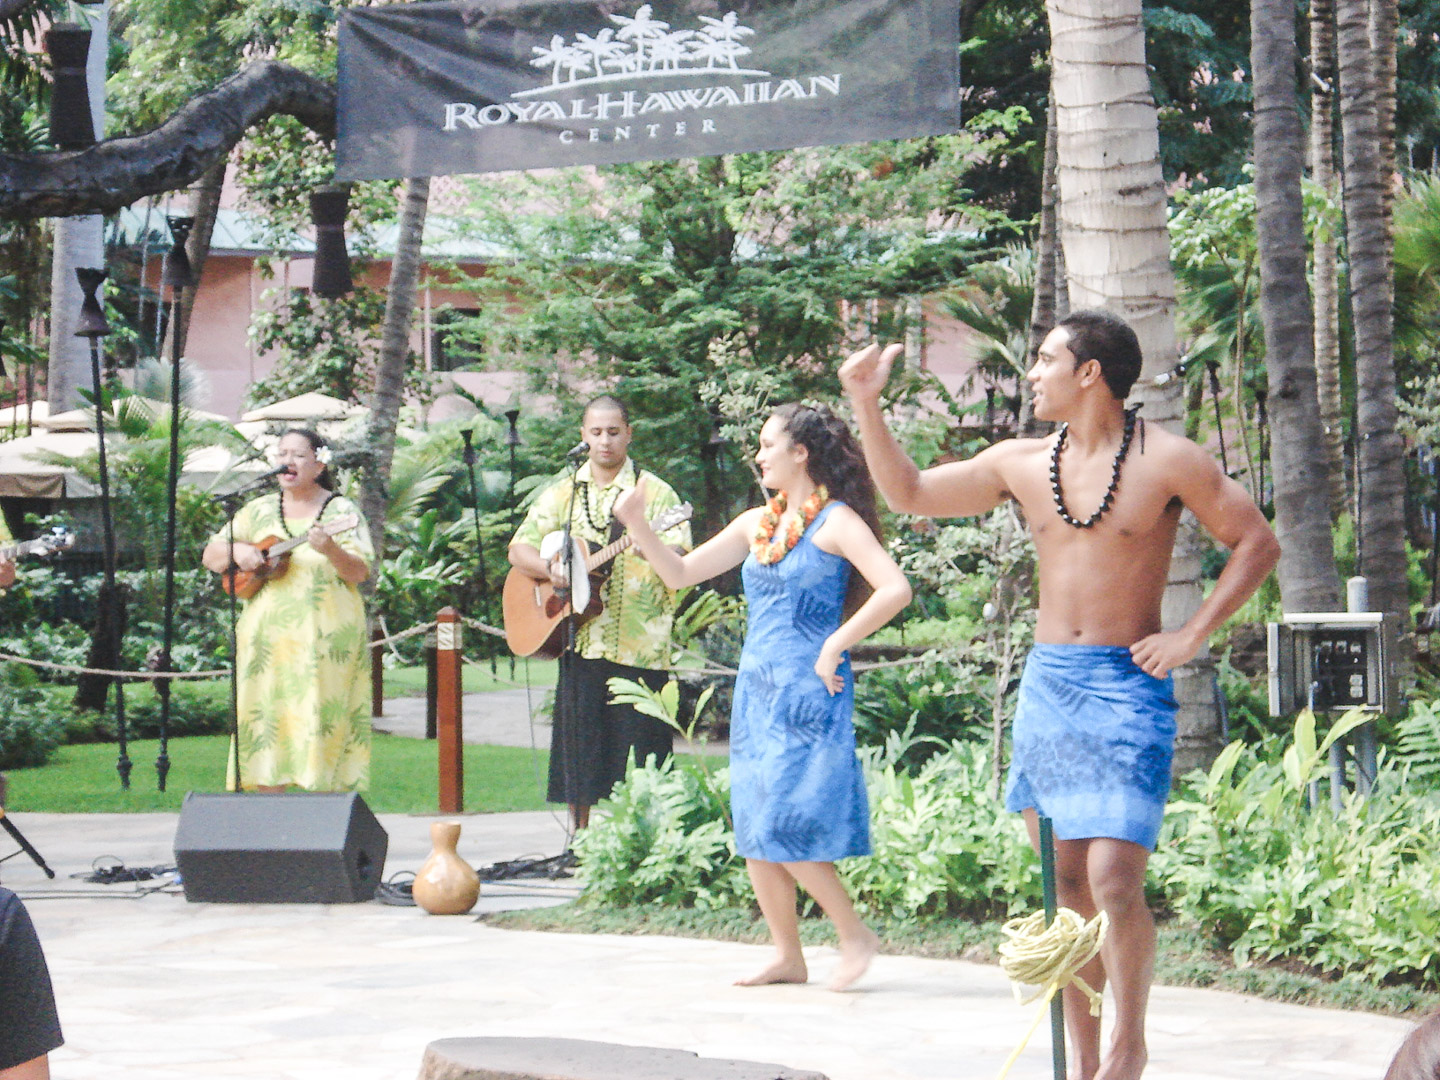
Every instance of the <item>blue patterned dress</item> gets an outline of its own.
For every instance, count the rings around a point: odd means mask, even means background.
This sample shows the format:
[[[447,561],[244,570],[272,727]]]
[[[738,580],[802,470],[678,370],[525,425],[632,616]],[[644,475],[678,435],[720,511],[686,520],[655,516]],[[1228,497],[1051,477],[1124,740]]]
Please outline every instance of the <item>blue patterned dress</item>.
[[[842,622],[842,609],[852,569],[848,560],[817,548],[812,539],[836,502],[822,509],[798,543],[777,563],[762,566],[751,553],[743,562],[742,573],[748,604],[748,629],[737,678],[732,716],[730,752],[732,807],[738,852],[744,857],[774,862],[827,861],[870,853],[868,804],[851,721],[855,691],[848,655],[838,670],[845,680],[844,691],[831,696],[813,669],[822,645]]]

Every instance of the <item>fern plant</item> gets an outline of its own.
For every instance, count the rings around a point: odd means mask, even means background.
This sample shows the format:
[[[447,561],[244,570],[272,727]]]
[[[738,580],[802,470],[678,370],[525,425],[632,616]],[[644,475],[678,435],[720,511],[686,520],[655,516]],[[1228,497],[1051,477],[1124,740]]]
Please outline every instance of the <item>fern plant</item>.
[[[1440,776],[1440,706],[1433,702],[1412,701],[1409,713],[1396,726],[1397,741],[1393,756],[1397,763],[1408,766],[1412,777],[1431,781]]]

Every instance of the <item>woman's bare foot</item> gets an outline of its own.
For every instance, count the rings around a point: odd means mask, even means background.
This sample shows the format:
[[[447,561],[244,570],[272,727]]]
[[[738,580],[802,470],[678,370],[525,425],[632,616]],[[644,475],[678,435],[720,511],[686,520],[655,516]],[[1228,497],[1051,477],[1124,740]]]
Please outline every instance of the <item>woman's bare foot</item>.
[[[840,961],[828,986],[833,991],[842,991],[848,988],[864,975],[879,949],[880,938],[867,928],[862,928],[863,934],[846,943],[842,943]]]
[[[1095,1076],[1097,1080],[1139,1080],[1147,1064],[1148,1056],[1146,1048],[1143,1042],[1137,1043],[1113,1043]]]
[[[780,957],[757,973],[747,978],[736,979],[734,986],[752,986],[787,983],[794,984],[805,983],[808,979],[808,971],[803,957],[792,959]]]

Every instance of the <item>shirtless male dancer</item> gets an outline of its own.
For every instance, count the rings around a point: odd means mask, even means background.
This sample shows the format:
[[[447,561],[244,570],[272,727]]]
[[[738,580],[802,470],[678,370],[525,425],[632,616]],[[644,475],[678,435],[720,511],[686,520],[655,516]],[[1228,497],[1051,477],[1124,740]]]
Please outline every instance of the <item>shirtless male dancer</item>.
[[[1155,949],[1154,925],[1144,898],[1144,877],[1170,786],[1176,709],[1169,672],[1193,659],[1209,635],[1251,595],[1276,564],[1280,547],[1260,510],[1196,443],[1136,418],[1123,403],[1142,367],[1139,343],[1131,327],[1105,311],[1079,311],[1064,318],[1047,336],[1029,373],[1036,418],[1064,423],[1047,438],[1004,440],[965,460],[919,471],[887,428],[878,400],[901,345],[870,346],[852,355],[840,369],[876,485],[895,511],[935,517],[978,516],[1013,498],[1027,518],[1038,556],[1039,608],[1034,647],[1021,680],[1006,795],[1007,808],[1023,812],[1033,843],[1038,844],[1038,811],[1054,821],[1058,901],[1088,918],[1104,909],[1111,923],[1101,954],[1080,973],[1093,988],[1110,978],[1116,1017],[1110,1049],[1101,1062],[1099,1025],[1076,986],[1065,989],[1067,1018],[1082,1080],[1135,1080],[1147,1064],[1144,1024]],[[1180,516],[1185,507],[1232,554],[1211,593],[1182,628],[1161,630],[1161,602]]]

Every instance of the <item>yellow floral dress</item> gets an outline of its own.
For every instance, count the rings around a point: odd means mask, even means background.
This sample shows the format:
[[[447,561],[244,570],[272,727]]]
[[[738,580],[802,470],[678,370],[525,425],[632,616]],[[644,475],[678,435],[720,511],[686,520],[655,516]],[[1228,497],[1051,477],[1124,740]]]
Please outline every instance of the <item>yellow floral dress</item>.
[[[369,778],[371,729],[364,604],[357,587],[343,581],[327,558],[304,543],[291,551],[289,571],[282,577],[267,583],[245,603],[238,621],[238,718],[240,774],[243,787],[294,785],[317,791],[366,790]],[[315,519],[281,518],[279,494],[270,494],[246,504],[235,517],[235,541],[256,543],[272,536],[303,535]],[[362,519],[357,528],[334,535],[337,543],[349,553],[373,563],[373,550]],[[320,512],[322,526],[360,510],[348,499],[336,495]],[[234,790],[234,753],[231,749],[228,786]],[[211,539],[224,544],[227,534],[224,528]]]

